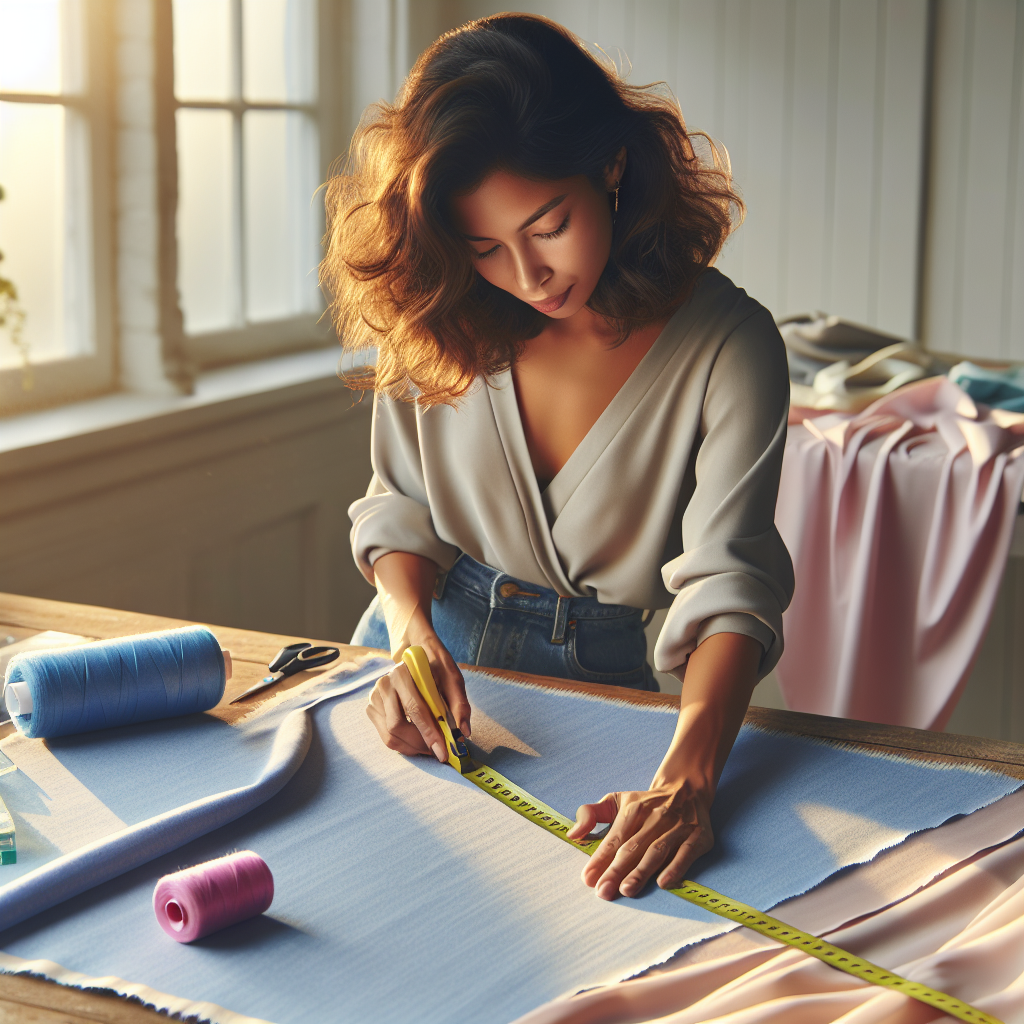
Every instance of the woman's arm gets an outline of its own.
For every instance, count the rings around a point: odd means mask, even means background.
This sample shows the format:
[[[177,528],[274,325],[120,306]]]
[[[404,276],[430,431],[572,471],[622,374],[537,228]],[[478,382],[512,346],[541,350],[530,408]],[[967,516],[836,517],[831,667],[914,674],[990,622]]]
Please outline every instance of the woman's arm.
[[[774,666],[782,652],[782,615],[793,591],[792,564],[773,521],[785,444],[789,389],[785,349],[771,316],[763,308],[739,324],[719,350],[707,383],[701,426],[701,441],[694,463],[695,485],[682,519],[682,553],[662,568],[666,586],[676,597],[655,649],[655,667],[673,671],[683,679],[680,716],[671,745],[648,791],[610,794],[598,803],[581,807],[570,838],[581,839],[598,821],[613,822],[607,837],[584,871],[584,880],[604,898],[636,894],[655,874],[661,887],[677,887],[694,861],[714,844],[708,815],[722,769],[735,740],[756,681]]]
[[[674,737],[648,791],[609,793],[600,802],[579,807],[576,824],[567,837],[581,841],[599,822],[612,822],[610,831],[583,871],[583,881],[605,899],[636,895],[654,874],[662,889],[679,886],[694,860],[713,847],[709,813],[720,776],[741,725],[754,687],[763,649],[755,639],[739,633],[715,633],[703,641],[689,657],[683,682],[680,711]]]
[[[431,614],[432,597],[439,568],[430,558],[405,552],[390,552],[379,557],[373,564],[374,577],[390,640],[392,657],[397,661],[408,647],[419,644],[426,652],[432,673],[461,731],[469,737],[471,712],[462,674],[433,629]],[[378,680],[367,707],[367,713],[385,744],[390,748],[405,754],[433,754],[442,762],[448,760],[444,740],[404,664],[399,664],[390,674]]]

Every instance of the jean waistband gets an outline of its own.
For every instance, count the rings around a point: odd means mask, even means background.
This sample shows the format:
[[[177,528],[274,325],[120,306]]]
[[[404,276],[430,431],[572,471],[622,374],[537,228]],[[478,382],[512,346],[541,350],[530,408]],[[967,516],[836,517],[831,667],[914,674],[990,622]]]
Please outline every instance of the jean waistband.
[[[563,597],[554,590],[524,581],[480,563],[463,553],[445,576],[440,579],[434,596],[441,597],[445,587],[454,584],[487,600],[492,608],[512,608],[544,616],[595,619],[634,616],[642,617],[642,610],[627,606],[602,603],[593,597]]]

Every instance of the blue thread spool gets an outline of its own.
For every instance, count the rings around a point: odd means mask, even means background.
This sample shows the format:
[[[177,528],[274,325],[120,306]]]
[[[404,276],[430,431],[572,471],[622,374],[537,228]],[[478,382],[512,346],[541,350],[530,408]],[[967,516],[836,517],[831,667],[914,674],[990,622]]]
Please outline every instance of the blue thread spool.
[[[225,655],[211,631],[199,625],[96,642],[70,648],[27,652],[14,656],[8,664],[5,681],[5,696],[12,720],[20,732],[28,738],[50,738],[204,711],[216,705],[222,698],[227,677]]]

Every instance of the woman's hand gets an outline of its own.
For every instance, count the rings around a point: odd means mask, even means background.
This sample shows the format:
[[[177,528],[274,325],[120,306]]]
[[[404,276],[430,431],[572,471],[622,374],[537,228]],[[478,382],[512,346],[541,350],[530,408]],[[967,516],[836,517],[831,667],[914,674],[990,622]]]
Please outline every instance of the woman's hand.
[[[441,763],[449,759],[444,739],[407,668],[403,663],[377,681],[367,706],[367,714],[386,746],[405,755],[433,753]],[[436,634],[431,631],[416,638],[416,642],[424,649],[435,681],[462,733],[468,737],[470,733],[470,709],[462,673]]]
[[[424,649],[435,681],[463,735],[469,738],[471,711],[462,674],[432,627],[431,601],[439,567],[429,559],[406,552],[391,552],[378,558],[373,567],[378,596],[388,629],[392,658],[398,663],[396,669],[377,681],[366,711],[386,746],[407,755],[432,753],[443,763],[448,757],[444,740],[429,709],[419,693],[408,669],[401,661],[402,653],[411,646],[418,645]]]
[[[576,826],[567,833],[567,838],[581,842],[600,823],[611,823],[611,828],[583,870],[581,879],[603,899],[612,900],[620,895],[637,896],[654,875],[660,888],[671,889],[680,885],[693,862],[713,847],[713,837],[709,821],[710,797],[697,793],[691,786],[662,783],[647,791],[610,793],[597,803],[583,805],[578,809]]]
[[[583,840],[599,822],[611,823],[610,830],[582,872],[583,881],[603,899],[638,895],[654,875],[662,889],[680,886],[692,863],[714,846],[709,813],[721,772],[740,728],[757,676],[762,649],[757,641],[743,634],[719,633],[707,637],[690,656],[683,678],[679,717],[671,744],[648,791],[609,793],[600,802],[579,807],[576,826],[567,833],[569,840]]]

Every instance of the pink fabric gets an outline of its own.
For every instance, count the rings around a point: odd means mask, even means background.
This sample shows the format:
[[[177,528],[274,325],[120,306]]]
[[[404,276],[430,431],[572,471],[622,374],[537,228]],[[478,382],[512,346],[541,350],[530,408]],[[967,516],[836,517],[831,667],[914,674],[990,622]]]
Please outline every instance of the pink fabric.
[[[855,415],[793,409],[775,522],[793,557],[796,579],[795,597],[785,616],[786,649],[776,672],[782,692],[791,710],[940,730],[951,714],[980,647],[1002,577],[1024,482],[1024,415],[978,406],[956,385],[941,376],[902,388]]]
[[[956,1022],[931,1007],[863,981],[742,928],[707,945],[718,944],[723,954],[674,970],[549,1003],[520,1019],[516,1024],[640,1024],[657,1020],[661,1024],[830,1024],[924,1024],[935,1021]],[[971,857],[912,895],[880,911],[823,933],[835,944],[908,977],[964,999],[1008,1024],[1024,1024],[1024,839],[1018,839]]]

